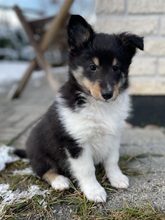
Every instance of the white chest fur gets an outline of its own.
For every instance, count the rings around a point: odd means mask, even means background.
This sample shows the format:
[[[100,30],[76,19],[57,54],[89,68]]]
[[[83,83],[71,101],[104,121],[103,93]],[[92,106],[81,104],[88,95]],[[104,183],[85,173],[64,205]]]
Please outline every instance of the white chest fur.
[[[57,98],[58,104],[58,112],[61,120],[65,127],[67,132],[75,139],[77,140],[80,145],[84,148],[88,148],[91,152],[93,156],[94,162],[97,163],[101,162],[108,153],[110,147],[112,147],[113,139],[118,138],[120,139],[121,134],[121,130],[124,121],[128,115],[129,109],[129,97],[127,91],[117,97],[119,98],[114,101],[107,102],[97,101],[93,97],[88,98],[88,103],[86,103],[85,107],[73,111],[62,104],[63,100],[59,97]]]

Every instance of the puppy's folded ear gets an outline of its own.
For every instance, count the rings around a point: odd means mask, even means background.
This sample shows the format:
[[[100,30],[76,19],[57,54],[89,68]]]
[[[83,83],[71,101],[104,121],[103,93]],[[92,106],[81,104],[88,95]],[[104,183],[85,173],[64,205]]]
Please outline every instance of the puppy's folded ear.
[[[70,48],[75,48],[83,46],[83,44],[88,42],[93,36],[94,35],[94,31],[90,25],[91,24],[88,24],[84,18],[79,15],[71,15],[68,25],[68,44]]]
[[[135,55],[136,51],[137,48],[141,50],[145,49],[144,48],[144,46],[143,37],[141,37],[137,35],[125,32],[122,33],[118,35],[116,35],[117,43],[119,46],[120,50],[122,54],[122,55],[127,56],[127,58],[131,60],[134,55]]]
[[[139,48],[141,50],[145,49],[144,48],[144,46],[143,37],[141,37],[137,35],[125,32],[124,32],[120,34],[119,33],[119,38],[121,41],[124,47],[125,46],[131,46],[135,48]]]

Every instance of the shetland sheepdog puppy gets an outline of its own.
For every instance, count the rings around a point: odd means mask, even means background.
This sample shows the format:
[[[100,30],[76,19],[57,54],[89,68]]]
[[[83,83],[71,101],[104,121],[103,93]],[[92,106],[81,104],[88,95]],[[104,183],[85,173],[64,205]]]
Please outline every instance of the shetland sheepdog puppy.
[[[28,158],[35,173],[40,177],[45,180],[56,190],[63,190],[69,188],[70,184],[69,176],[71,176],[77,180],[80,190],[84,193],[88,200],[98,202],[105,202],[107,195],[104,189],[97,180],[95,174],[95,165],[102,163],[111,186],[118,188],[127,188],[129,185],[129,180],[121,171],[118,165],[121,134],[125,119],[127,118],[130,108],[130,102],[128,92],[129,81],[128,78],[129,67],[137,48],[143,51],[143,38],[133,34],[129,33],[112,34],[96,33],[91,26],[84,18],[78,15],[71,15],[68,25],[68,39],[69,55],[68,60],[69,74],[67,82],[61,88],[56,95],[55,101],[49,108],[47,112],[32,130],[26,144],[26,153]],[[19,154],[17,149],[15,154]]]

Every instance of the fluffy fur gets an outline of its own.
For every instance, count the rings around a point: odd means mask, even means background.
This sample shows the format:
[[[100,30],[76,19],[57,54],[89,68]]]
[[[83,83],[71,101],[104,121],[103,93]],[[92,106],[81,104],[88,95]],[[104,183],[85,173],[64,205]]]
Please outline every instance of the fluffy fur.
[[[91,26],[80,15],[72,15],[68,24],[69,66],[69,76],[68,80],[57,93],[55,101],[32,131],[27,141],[26,147],[27,155],[36,174],[50,183],[52,187],[58,190],[69,188],[69,181],[68,177],[71,175],[76,178],[81,190],[89,200],[99,202],[106,202],[106,193],[104,189],[98,182],[95,175],[95,164],[102,163],[105,169],[108,178],[112,186],[119,188],[127,188],[129,184],[128,178],[122,173],[118,165],[120,141],[123,124],[128,115],[130,105],[128,93],[128,73],[132,58],[135,54],[136,48],[143,49],[143,38],[132,34],[122,33],[117,35],[99,34],[95,33]]]

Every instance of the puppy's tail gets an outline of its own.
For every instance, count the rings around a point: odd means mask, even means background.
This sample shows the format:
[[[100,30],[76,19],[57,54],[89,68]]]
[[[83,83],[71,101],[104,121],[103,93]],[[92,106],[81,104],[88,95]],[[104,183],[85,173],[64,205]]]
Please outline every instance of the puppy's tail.
[[[21,158],[27,158],[27,154],[25,150],[23,149],[15,149],[13,153]]]

